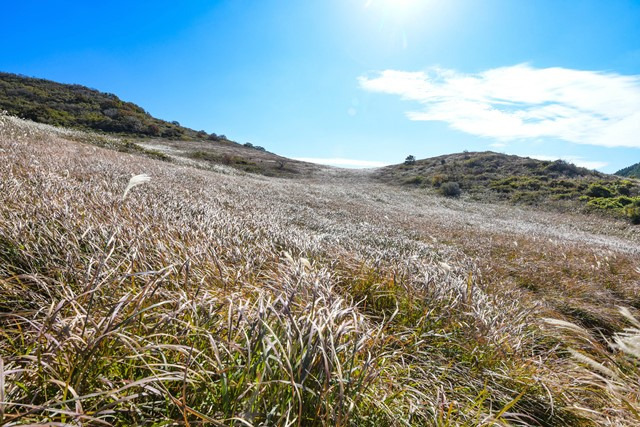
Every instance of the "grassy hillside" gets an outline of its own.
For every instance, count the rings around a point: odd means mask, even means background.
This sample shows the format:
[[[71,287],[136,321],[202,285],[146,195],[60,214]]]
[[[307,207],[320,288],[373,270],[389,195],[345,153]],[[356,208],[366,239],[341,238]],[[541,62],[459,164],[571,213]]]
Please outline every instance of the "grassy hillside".
[[[241,145],[228,141],[193,140],[187,141],[152,138],[134,140],[137,146],[155,153],[159,153],[175,163],[184,164],[201,168],[215,170],[221,167],[230,167],[244,173],[250,173],[273,177],[296,178],[309,176],[320,170],[328,168],[322,166],[286,158],[266,151],[260,147],[255,147],[250,144]]]
[[[585,211],[593,211],[627,218],[634,223],[640,223],[640,182],[633,180],[629,180],[578,167],[563,161],[544,161],[490,152],[472,152],[448,155],[382,168],[374,174],[378,180],[391,184],[425,188],[448,195],[468,194],[473,199],[489,202],[506,201],[513,203],[543,206],[565,210],[579,208]]]
[[[116,95],[105,93],[79,85],[62,84],[47,80],[31,78],[7,73],[0,73],[0,111],[40,123],[70,128],[99,131],[107,134],[75,134],[65,131],[67,137],[124,152],[143,154],[156,158],[208,169],[215,169],[220,165],[244,172],[283,177],[306,176],[319,168],[316,166],[278,156],[250,143],[240,144],[227,139],[224,135],[209,134],[180,126],[177,122],[169,122],[154,118],[137,105],[120,100]]]
[[[205,131],[197,132],[181,126],[175,122],[171,123],[153,117],[140,107],[132,103],[120,100],[116,95],[102,92],[79,85],[62,84],[47,80],[33,78],[7,73],[0,73],[0,109],[14,115],[41,123],[74,128],[98,130],[104,132],[146,136],[158,136],[168,138],[205,138],[209,136]]]
[[[635,164],[628,167],[622,169],[616,172],[615,175],[640,179],[640,162]]]
[[[199,425],[440,426],[513,425],[584,426],[637,424],[640,409],[638,325],[632,317],[640,307],[640,231],[622,222],[574,214],[526,210],[504,204],[479,204],[371,182],[365,174],[322,170],[305,182],[232,174],[223,169],[209,171],[114,151],[70,140],[66,132],[0,115],[0,425]],[[152,177],[123,196],[133,173]]]

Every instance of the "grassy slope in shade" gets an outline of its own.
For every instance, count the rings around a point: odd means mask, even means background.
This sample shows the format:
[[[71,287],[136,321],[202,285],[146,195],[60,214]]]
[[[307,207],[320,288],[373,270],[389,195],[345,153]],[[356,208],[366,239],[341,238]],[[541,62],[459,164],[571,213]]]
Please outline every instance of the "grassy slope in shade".
[[[635,178],[640,179],[640,162],[635,164],[617,171],[615,174],[616,175]]]
[[[0,424],[143,425],[155,424],[372,426],[537,425],[561,426],[636,425],[640,410],[635,329],[619,335],[629,321],[617,311],[620,305],[634,314],[640,305],[639,230],[620,221],[450,199],[373,182],[362,172],[324,170],[304,182],[237,175],[221,167],[215,171],[196,169],[70,141],[67,131],[0,115],[0,395]],[[132,174],[148,173],[152,180],[121,197]],[[618,345],[609,349],[603,337]]]

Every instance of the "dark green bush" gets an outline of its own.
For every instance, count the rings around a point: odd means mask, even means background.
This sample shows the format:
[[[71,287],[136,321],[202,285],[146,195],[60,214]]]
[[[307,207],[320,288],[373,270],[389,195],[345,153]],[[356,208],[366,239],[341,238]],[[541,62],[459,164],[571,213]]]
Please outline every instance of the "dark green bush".
[[[594,183],[589,186],[587,190],[586,195],[592,197],[606,198],[613,197],[614,193],[611,189],[601,184]]]
[[[571,163],[561,160],[557,160],[552,162],[546,166],[546,172],[555,172],[564,175],[571,176],[575,176],[580,174],[582,168],[579,167]]]
[[[631,223],[636,225],[640,224],[640,206],[626,206],[624,209],[624,213],[627,218],[631,221]]]
[[[449,197],[457,197],[461,194],[461,190],[459,184],[456,182],[446,182],[442,184],[441,184],[439,188],[439,192],[443,195]]]
[[[630,196],[633,186],[632,182],[631,182],[627,180],[624,180],[617,182],[614,184],[614,188],[617,193],[621,195],[628,196]]]

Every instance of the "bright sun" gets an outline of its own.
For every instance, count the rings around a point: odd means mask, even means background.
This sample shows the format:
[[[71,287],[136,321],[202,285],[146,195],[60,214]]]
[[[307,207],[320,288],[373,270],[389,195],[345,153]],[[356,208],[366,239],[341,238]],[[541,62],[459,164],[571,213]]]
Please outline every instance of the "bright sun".
[[[408,18],[415,13],[417,13],[425,7],[429,0],[365,0],[365,8],[375,10],[379,13],[393,17],[402,17],[403,19]]]
[[[374,5],[387,8],[395,8],[406,9],[410,8],[420,2],[422,0],[367,0],[365,7],[368,7]]]
[[[395,40],[400,40],[403,48],[407,48],[411,38],[423,29],[430,18],[432,14],[430,12],[436,3],[434,0],[359,0],[358,3],[363,4],[368,16],[375,22],[377,33],[383,33],[389,38]]]

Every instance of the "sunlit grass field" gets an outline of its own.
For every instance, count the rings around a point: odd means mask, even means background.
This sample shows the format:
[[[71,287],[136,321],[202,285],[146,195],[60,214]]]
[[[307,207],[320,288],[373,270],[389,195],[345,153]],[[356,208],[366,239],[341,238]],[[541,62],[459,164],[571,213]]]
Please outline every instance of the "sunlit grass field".
[[[209,171],[102,148],[107,137],[62,130],[0,114],[0,425],[127,425],[348,426],[637,425],[640,421],[640,324],[634,319],[640,306],[640,230],[626,222],[592,216],[533,211],[511,206],[456,200],[378,183],[365,171],[318,170],[313,176],[295,180],[242,174],[222,166]],[[124,193],[133,175],[147,174],[151,179]]]

